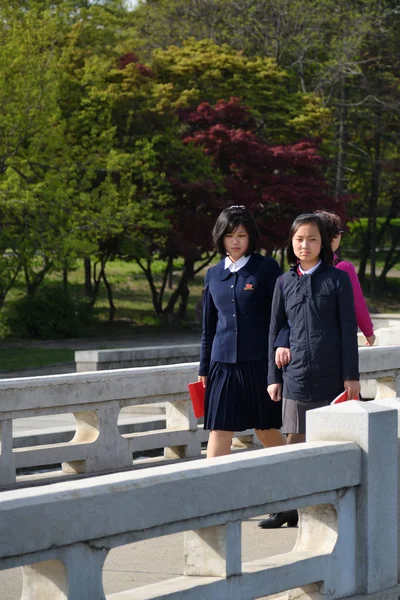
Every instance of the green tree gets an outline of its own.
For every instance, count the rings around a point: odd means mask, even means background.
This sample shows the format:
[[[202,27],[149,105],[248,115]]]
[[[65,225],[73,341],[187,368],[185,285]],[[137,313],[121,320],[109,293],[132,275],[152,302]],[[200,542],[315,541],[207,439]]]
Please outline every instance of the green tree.
[[[320,135],[329,122],[330,115],[329,110],[324,109],[317,96],[304,94],[297,88],[290,73],[277,66],[276,61],[272,58],[250,57],[225,44],[221,46],[208,40],[195,41],[191,39],[179,46],[172,46],[165,50],[154,50],[151,66],[156,78],[161,83],[160,91],[163,95],[162,106],[171,106],[179,110],[195,106],[204,101],[214,103],[221,99],[228,100],[232,97],[238,97],[252,112],[258,120],[259,132],[271,142],[284,142],[293,141],[304,135]]]

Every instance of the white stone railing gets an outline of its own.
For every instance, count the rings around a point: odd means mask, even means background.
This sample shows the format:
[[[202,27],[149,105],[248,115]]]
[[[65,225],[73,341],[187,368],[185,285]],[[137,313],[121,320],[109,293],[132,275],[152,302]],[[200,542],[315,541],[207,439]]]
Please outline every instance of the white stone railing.
[[[0,487],[10,486],[16,482],[16,469],[61,464],[64,474],[98,473],[132,467],[132,454],[162,448],[167,458],[194,457],[200,456],[202,442],[207,440],[208,435],[194,417],[187,390],[187,383],[197,379],[198,363],[186,364],[28,378],[0,380],[0,426],[1,430]],[[70,442],[28,447],[13,448],[12,423],[14,419],[71,413],[76,417],[76,430],[74,438]],[[400,347],[360,348],[360,368],[363,378],[377,380],[378,386],[377,397],[400,396]],[[118,429],[118,417],[121,409],[130,406],[166,402],[166,429],[121,435]]]
[[[193,362],[198,362],[200,355],[200,343],[195,344],[184,344],[149,346],[144,347],[75,351],[76,372],[82,372],[127,368]]]
[[[361,380],[361,386],[363,392],[363,384],[366,388],[374,380],[374,397],[377,398],[381,397],[400,396],[400,345],[395,346],[383,346],[367,348],[359,348],[359,361]],[[367,394],[366,397],[371,397]]]
[[[197,379],[197,363],[191,363],[176,366],[160,367],[148,367],[87,373],[0,380],[0,420],[1,432],[0,487],[15,483],[17,469],[61,463],[64,473],[96,473],[109,470],[119,470],[132,466],[132,454],[152,449],[165,448],[166,457],[200,456],[202,441],[206,433],[198,427],[191,406],[186,384]],[[76,433],[71,442],[40,446],[13,448],[12,423],[14,419],[73,413],[76,419]],[[167,427],[162,430],[121,435],[118,429],[118,415],[126,406],[167,402]]]
[[[339,599],[361,594],[363,598],[397,600],[400,588],[397,584],[398,556],[397,518],[398,468],[398,411],[383,405],[400,406],[400,400],[388,399],[380,403],[351,402],[310,412],[307,421],[308,444],[261,450],[206,461],[202,460],[98,477],[0,493],[0,570],[20,566],[24,568],[23,600],[104,600],[102,570],[107,554],[112,548],[176,532],[184,532],[184,574],[178,578],[137,589],[108,595],[108,600],[171,598],[175,600],[248,600],[289,590],[287,598]],[[291,552],[247,563],[242,562],[241,521],[268,512],[299,507],[300,517],[297,543]]]

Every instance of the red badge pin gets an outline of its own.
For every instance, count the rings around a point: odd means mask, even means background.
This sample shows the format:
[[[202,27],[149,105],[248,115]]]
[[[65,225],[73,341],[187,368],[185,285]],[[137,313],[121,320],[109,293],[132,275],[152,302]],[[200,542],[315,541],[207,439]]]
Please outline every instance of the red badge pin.
[[[249,291],[247,290],[253,291],[254,287],[253,289],[253,284],[249,283],[247,283],[244,288],[245,291]]]

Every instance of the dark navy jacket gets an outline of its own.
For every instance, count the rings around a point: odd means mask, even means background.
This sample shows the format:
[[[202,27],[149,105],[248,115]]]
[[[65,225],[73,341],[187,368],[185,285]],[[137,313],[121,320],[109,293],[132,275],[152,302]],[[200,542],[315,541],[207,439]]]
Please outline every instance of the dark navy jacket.
[[[352,287],[347,273],[326,265],[322,265],[310,275],[299,276],[295,267],[279,278],[275,289],[272,308],[269,338],[269,360],[268,383],[282,383],[282,371],[275,366],[275,342],[280,331],[290,322],[290,345],[292,360],[283,370],[284,397],[299,400],[325,401],[332,400],[343,391],[343,380],[359,380],[358,359],[357,328]]]
[[[203,299],[203,327],[199,375],[208,376],[210,361],[234,363],[262,359],[268,357],[268,334],[272,299],[275,283],[281,272],[276,260],[253,253],[245,266],[235,273],[224,267],[225,259],[207,271],[205,279],[205,289]]]

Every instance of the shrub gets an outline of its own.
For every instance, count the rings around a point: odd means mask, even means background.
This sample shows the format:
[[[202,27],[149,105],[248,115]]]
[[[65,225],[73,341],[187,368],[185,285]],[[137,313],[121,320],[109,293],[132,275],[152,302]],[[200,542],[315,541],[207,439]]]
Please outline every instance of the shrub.
[[[60,288],[47,286],[40,289],[34,297],[25,297],[16,301],[5,308],[1,320],[3,333],[17,337],[40,338],[45,339],[61,337],[79,337],[85,334],[88,328],[93,322],[93,315],[92,308],[85,302],[79,302],[73,299]]]

